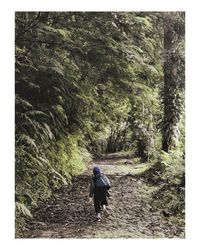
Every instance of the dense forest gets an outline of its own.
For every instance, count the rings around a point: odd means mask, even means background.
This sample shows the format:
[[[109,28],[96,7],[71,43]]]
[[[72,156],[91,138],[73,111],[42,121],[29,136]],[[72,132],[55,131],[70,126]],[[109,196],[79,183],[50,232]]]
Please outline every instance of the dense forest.
[[[185,60],[184,56],[185,30],[185,21],[184,12],[16,12],[15,21],[15,117],[15,185],[16,207],[16,226],[18,231],[26,219],[32,217],[32,211],[48,200],[54,191],[64,186],[71,185],[74,176],[82,174],[91,162],[106,155],[121,152],[129,153],[133,159],[137,159],[142,163],[148,163],[148,169],[141,175],[157,185],[165,183],[160,196],[161,203],[168,204],[175,213],[184,213],[184,181],[185,177],[184,164],[185,151],[184,110]],[[167,192],[172,189],[171,194],[167,196]]]

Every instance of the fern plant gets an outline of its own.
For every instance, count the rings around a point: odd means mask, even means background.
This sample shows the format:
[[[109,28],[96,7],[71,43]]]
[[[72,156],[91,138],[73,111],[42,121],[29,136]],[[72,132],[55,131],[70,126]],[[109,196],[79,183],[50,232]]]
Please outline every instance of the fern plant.
[[[25,216],[30,217],[28,218],[33,218],[33,217],[30,211],[23,203],[15,202],[16,210],[16,212],[23,214]]]

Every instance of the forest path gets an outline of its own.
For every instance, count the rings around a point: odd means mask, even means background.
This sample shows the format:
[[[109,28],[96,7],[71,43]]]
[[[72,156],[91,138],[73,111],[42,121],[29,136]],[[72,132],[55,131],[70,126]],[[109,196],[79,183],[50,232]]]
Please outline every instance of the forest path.
[[[110,154],[103,158],[99,162],[95,162],[110,179],[112,187],[110,191],[111,196],[108,200],[109,204],[109,215],[102,214],[102,219],[99,223],[95,220],[95,216],[93,204],[88,204],[88,193],[92,170],[92,165],[81,175],[74,178],[72,188],[64,188],[54,193],[52,199],[44,206],[36,210],[33,215],[34,219],[28,223],[23,238],[177,238],[184,238],[184,228],[174,221],[179,218],[174,218],[165,217],[162,212],[152,207],[149,201],[149,187],[145,180],[136,175],[148,166],[144,164],[135,164],[124,155],[116,154]]]

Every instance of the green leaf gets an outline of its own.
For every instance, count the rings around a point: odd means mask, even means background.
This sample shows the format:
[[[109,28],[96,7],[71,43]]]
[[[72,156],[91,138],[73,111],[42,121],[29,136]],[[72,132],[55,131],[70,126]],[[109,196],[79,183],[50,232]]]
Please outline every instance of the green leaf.
[[[17,202],[15,203],[16,209],[17,211],[21,213],[25,216],[32,218],[33,218],[33,217],[29,209],[22,203]]]

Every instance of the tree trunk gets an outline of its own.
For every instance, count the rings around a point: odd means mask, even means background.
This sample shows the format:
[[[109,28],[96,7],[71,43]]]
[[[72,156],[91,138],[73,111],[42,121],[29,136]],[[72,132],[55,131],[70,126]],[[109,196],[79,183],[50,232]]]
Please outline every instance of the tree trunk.
[[[177,146],[179,139],[179,123],[181,115],[181,106],[182,106],[180,85],[181,86],[184,84],[179,82],[185,80],[179,76],[184,75],[182,74],[179,75],[179,71],[185,69],[181,67],[180,56],[177,51],[178,45],[179,47],[180,37],[176,29],[177,25],[179,25],[179,21],[177,13],[166,13],[164,20],[164,48],[165,52],[164,71],[164,87],[163,92],[164,114],[162,132],[162,149],[167,152]]]

